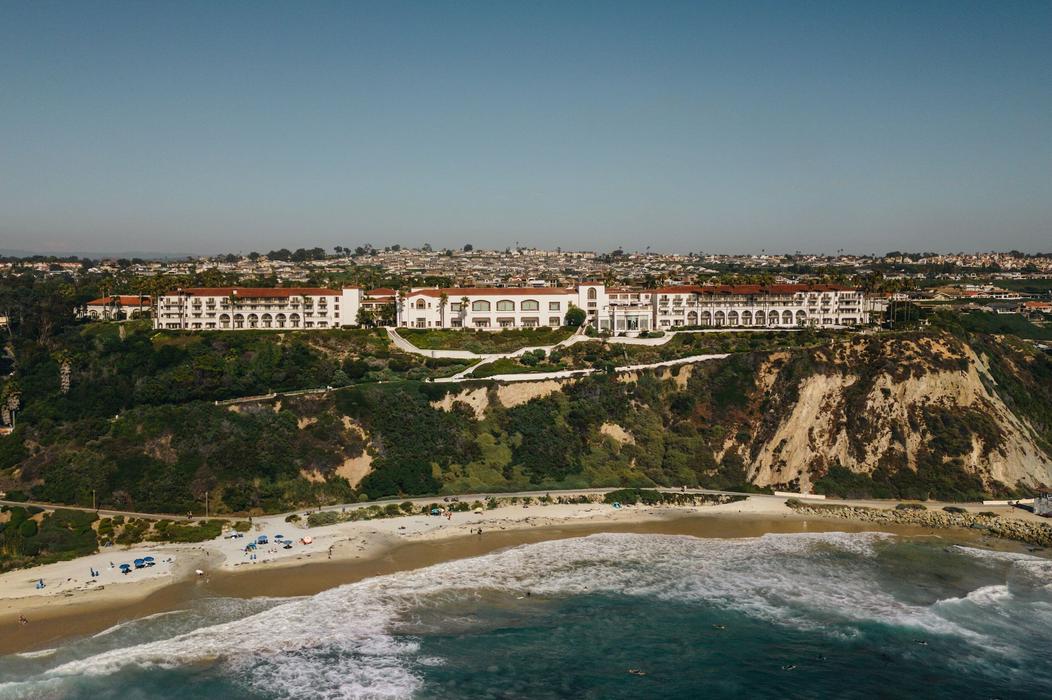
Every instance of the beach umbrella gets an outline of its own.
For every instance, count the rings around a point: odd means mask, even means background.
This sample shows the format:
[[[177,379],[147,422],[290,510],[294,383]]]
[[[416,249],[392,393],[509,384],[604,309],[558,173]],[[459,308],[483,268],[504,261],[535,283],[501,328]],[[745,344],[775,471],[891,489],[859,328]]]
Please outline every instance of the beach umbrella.
[[[276,540],[280,540],[284,539],[284,535],[280,534],[274,536]]]
[[[135,569],[136,568],[142,568],[145,566],[145,562],[143,559],[139,558],[134,560]]]
[[[155,558],[151,556],[145,556],[147,557],[143,557],[143,561],[148,562],[146,563],[151,563],[155,561]]]

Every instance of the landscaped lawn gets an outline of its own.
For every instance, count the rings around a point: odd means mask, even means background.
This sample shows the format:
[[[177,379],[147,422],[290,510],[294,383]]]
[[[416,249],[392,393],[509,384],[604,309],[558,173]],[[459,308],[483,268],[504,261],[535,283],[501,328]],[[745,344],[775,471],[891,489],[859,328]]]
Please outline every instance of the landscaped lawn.
[[[502,358],[482,365],[470,374],[471,378],[485,378],[497,375],[506,374],[531,373],[553,372],[568,369],[567,367],[545,362],[530,366],[523,365],[514,358]]]
[[[511,352],[525,347],[548,346],[559,342],[571,336],[575,329],[567,327],[555,328],[543,327],[535,329],[510,329],[497,331],[438,329],[398,329],[398,333],[409,342],[421,349],[462,350],[478,353],[498,353]]]

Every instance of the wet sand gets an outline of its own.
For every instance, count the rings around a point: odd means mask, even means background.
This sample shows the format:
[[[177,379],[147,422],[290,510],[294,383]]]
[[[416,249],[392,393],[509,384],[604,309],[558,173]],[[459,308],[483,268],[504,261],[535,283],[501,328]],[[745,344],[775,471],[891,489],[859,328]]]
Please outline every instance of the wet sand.
[[[757,516],[730,514],[689,514],[657,520],[619,523],[584,523],[526,529],[486,531],[484,535],[469,535],[439,540],[410,542],[396,546],[370,559],[314,561],[291,566],[253,568],[245,571],[215,572],[206,577],[178,580],[138,600],[104,604],[84,601],[76,605],[64,605],[59,601],[44,602],[24,611],[30,622],[19,626],[17,613],[0,616],[0,654],[52,648],[69,639],[94,634],[119,623],[158,613],[183,608],[199,597],[290,597],[311,595],[330,588],[368,578],[484,554],[519,545],[607,532],[624,532],[722,538],[756,537],[766,533],[851,532],[881,531],[904,536],[935,536],[954,542],[1014,551],[1026,551],[1017,543],[987,539],[967,530],[936,530],[910,526],[892,526],[818,518]]]

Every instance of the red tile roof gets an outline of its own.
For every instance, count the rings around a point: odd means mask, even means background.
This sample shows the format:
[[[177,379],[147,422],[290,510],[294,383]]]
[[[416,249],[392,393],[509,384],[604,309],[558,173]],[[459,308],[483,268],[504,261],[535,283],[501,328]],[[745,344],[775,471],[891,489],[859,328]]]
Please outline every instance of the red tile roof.
[[[433,289],[421,289],[410,293],[410,297],[420,295],[437,298],[444,292],[452,301],[464,296],[508,296],[513,295],[517,296],[546,295],[574,295],[578,293],[575,289],[546,287],[542,288],[533,288],[511,287],[505,288],[484,287],[480,288],[455,288]]]
[[[297,296],[340,296],[340,292],[331,289],[321,288],[302,288],[298,287],[284,288],[249,288],[224,287],[220,288],[188,288],[176,290],[172,295],[181,294],[190,296],[215,297],[223,297],[236,296],[240,298],[287,298]]]
[[[668,294],[742,295],[783,294],[793,294],[803,292],[851,291],[858,291],[854,288],[839,285],[823,284],[777,284],[769,285],[747,284],[745,285],[689,285],[665,287],[653,290],[655,293]]]
[[[396,296],[397,290],[390,288],[377,288],[366,291],[366,297],[385,297]]]
[[[138,306],[141,298],[137,295],[111,295],[87,302],[86,306],[109,306],[118,303],[122,306]],[[142,295],[141,300],[143,305],[148,307],[151,303],[150,295]]]

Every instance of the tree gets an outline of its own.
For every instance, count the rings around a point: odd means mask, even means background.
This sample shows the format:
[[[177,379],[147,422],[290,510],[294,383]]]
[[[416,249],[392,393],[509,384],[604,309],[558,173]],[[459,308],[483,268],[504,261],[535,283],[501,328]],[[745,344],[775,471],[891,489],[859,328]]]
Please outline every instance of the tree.
[[[576,328],[582,326],[587,317],[586,312],[581,308],[571,304],[565,316],[565,326]]]
[[[358,311],[356,321],[359,326],[366,327],[371,327],[375,325],[376,319],[376,315],[373,310],[367,307],[360,307]]]
[[[469,252],[473,251],[473,245],[469,243],[464,245],[462,249],[464,253],[465,252]]]
[[[447,292],[440,292],[439,300],[440,314],[440,319],[441,327],[445,328],[445,310],[449,300]]]

